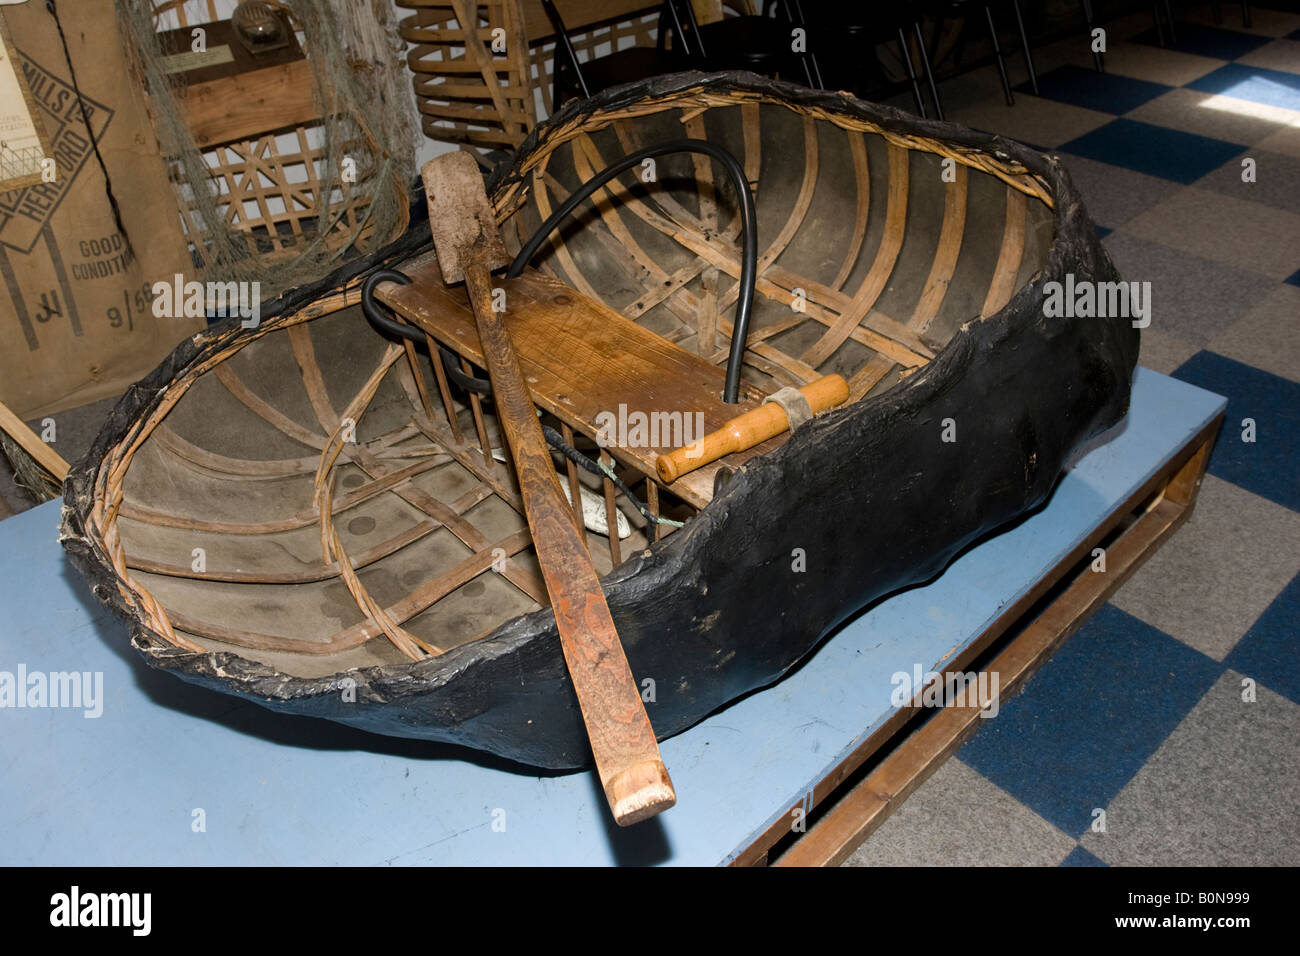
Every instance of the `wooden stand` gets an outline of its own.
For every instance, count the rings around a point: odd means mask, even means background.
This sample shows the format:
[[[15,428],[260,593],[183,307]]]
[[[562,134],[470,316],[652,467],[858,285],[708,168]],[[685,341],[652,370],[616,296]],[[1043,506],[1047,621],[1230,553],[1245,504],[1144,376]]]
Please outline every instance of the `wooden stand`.
[[[1118,507],[1089,536],[961,653],[950,660],[944,673],[967,671],[974,660],[992,652],[983,669],[998,673],[1004,699],[1012,694],[1140,567],[1191,514],[1222,418],[1220,414],[1181,448],[1150,480]],[[791,833],[794,805],[731,862],[735,866],[834,866],[844,862],[975,730],[980,710],[976,705],[931,711],[903,708],[812,788],[811,802],[803,805],[808,832]],[[1104,545],[1107,571],[1099,573],[1091,571],[1092,550]]]
[[[844,857],[959,743],[970,724],[942,710],[919,728],[891,707],[891,671],[990,658],[1009,677],[1023,677],[1189,513],[1225,400],[1191,385],[1139,368],[1127,423],[1065,474],[1044,509],[963,553],[934,582],[890,596],[845,624],[777,685],[745,697],[660,745],[682,801],[673,811],[626,831],[591,810],[600,784],[593,773],[540,775],[497,760],[466,760],[457,750],[373,737],[361,748],[354,729],[316,720],[309,741],[284,732],[286,716],[246,703],[215,720],[206,698],[152,693],[121,649],[125,635],[117,617],[90,600],[53,534],[60,506],[52,502],[0,522],[0,602],[10,615],[6,635],[10,661],[40,661],[42,670],[103,672],[114,719],[86,721],[74,708],[6,710],[0,762],[31,783],[0,804],[7,859],[23,866],[73,860],[89,865],[328,865],[364,831],[363,862],[455,866],[631,866],[833,862]],[[244,821],[220,841],[201,841],[155,814],[123,812],[124,807],[150,806],[161,785],[176,779],[202,781],[208,813]],[[313,797],[313,826],[285,828],[285,808],[300,804],[305,793]],[[790,812],[811,789],[809,832],[793,844]],[[1099,541],[1108,549],[1108,574],[1075,573]],[[377,808],[420,806],[433,780],[440,796],[435,813],[376,812]],[[492,808],[508,809],[509,834],[494,831]],[[924,617],[930,606],[942,611],[943,623]],[[338,781],[365,780],[365,787],[340,786]],[[87,845],[87,828],[105,835]],[[468,529],[443,510],[452,528]]]
[[[424,132],[430,139],[487,149],[516,149],[537,123],[537,91],[546,114],[554,113],[551,94],[554,59],[554,32],[540,4],[509,0],[401,0],[398,7],[415,11],[401,20],[398,31],[411,46],[407,59]],[[617,49],[629,37],[635,46],[655,45],[654,20],[646,21],[658,8],[645,0],[569,0],[562,8],[567,24],[582,35],[573,37],[575,48],[590,53],[605,43]]]

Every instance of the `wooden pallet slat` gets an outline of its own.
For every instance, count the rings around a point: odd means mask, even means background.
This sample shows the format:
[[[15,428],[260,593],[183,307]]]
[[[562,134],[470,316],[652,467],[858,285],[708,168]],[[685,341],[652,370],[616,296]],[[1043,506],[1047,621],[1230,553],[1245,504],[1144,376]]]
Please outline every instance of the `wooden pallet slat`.
[[[1222,412],[1188,442],[1017,601],[1006,607],[986,631],[946,664],[943,675],[962,672],[1019,623],[1026,624],[999,648],[984,668],[999,673],[999,691],[1003,699],[1014,691],[1189,518],[1223,417]],[[792,807],[732,860],[732,865],[829,866],[841,864],[976,729],[980,707],[944,707],[917,721],[917,711],[903,707],[813,787],[809,801]],[[1095,547],[1118,529],[1122,529],[1107,545],[1107,572],[1077,569]],[[790,823],[797,808],[804,814],[830,803],[808,831],[790,841]],[[878,752],[889,754],[847,790],[843,785]],[[1024,618],[1053,588],[1063,585],[1058,594],[1027,623]]]

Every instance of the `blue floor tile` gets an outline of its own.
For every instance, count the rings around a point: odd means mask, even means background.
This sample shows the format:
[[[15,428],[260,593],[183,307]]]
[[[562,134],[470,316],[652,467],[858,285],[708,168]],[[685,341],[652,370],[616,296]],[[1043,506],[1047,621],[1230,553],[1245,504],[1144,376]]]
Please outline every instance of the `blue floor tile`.
[[[1098,225],[1095,227],[1098,238],[1104,238],[1114,230],[1110,228]]]
[[[1236,59],[1270,42],[1271,38],[1232,30],[1183,22],[1176,24],[1175,35],[1177,42],[1167,47],[1181,52],[1226,60]],[[1155,46],[1159,43],[1157,31],[1153,28],[1133,38],[1133,42]]]
[[[1186,85],[1187,89],[1228,96],[1261,104],[1300,111],[1300,75],[1234,63],[1226,65]]]
[[[1069,835],[1078,836],[1091,826],[1093,809],[1106,807],[1182,720],[1224,670],[1217,662],[1108,603],[1028,682],[1022,694],[1003,703],[999,716],[986,722],[958,753],[964,762]]]
[[[1065,65],[1042,75],[1038,79],[1040,97],[1102,112],[1122,115],[1171,90],[1170,86],[1069,65]],[[1020,93],[1033,93],[1027,82],[1015,88]]]
[[[1300,485],[1296,465],[1300,458],[1300,384],[1208,351],[1200,351],[1172,373],[1174,377],[1225,396],[1229,399],[1223,427],[1207,469],[1213,475],[1286,507],[1300,512]],[[1254,419],[1254,442],[1243,441],[1243,419]]]
[[[1074,850],[1062,860],[1059,866],[1064,867],[1108,867],[1106,863],[1081,846],[1076,846]]]
[[[1284,281],[1289,284],[1300,286],[1300,270],[1296,270],[1298,271],[1289,277]]]
[[[1247,149],[1244,145],[1126,119],[1119,118],[1059,147],[1060,151],[1107,163],[1184,184],[1190,184],[1209,174]]]
[[[1296,668],[1297,630],[1300,626],[1300,576],[1296,576],[1275,599],[1233,649],[1224,661],[1226,666],[1256,680],[1266,687],[1300,705],[1300,668]]]

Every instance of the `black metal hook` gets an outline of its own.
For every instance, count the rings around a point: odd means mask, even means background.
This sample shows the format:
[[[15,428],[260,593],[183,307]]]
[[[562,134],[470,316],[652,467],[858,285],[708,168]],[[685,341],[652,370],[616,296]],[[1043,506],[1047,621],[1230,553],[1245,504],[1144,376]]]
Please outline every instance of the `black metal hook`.
[[[386,308],[373,297],[377,286],[389,281],[404,285],[411,283],[410,277],[396,270],[382,269],[371,274],[363,283],[361,303],[363,312],[370,323],[377,329],[427,347],[428,340],[422,332],[391,317]],[[490,381],[464,373],[457,365],[459,357],[439,343],[438,348],[445,371],[451,380],[461,387],[481,395],[488,394],[491,390]]]

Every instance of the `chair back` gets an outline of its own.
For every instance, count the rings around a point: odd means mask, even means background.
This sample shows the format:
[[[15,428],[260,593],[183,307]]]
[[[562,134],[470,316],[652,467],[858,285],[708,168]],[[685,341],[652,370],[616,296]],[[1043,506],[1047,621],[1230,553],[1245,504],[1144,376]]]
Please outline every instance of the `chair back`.
[[[674,38],[675,52],[684,59],[692,60],[702,65],[707,55],[700,34],[699,24],[695,15],[691,0],[665,0],[664,6],[667,11]]]
[[[815,38],[810,36],[808,23],[803,11],[803,0],[779,0],[781,12],[786,20],[794,27],[805,30],[805,43],[803,52],[797,54],[807,85],[815,89],[825,89],[813,45]],[[819,0],[808,0],[814,3]]]
[[[562,88],[570,86],[584,98],[590,97],[590,93],[579,62],[561,15],[553,0],[541,0],[542,7],[556,34],[556,47],[553,70],[552,103],[558,108]]]

